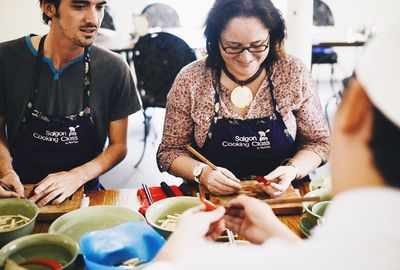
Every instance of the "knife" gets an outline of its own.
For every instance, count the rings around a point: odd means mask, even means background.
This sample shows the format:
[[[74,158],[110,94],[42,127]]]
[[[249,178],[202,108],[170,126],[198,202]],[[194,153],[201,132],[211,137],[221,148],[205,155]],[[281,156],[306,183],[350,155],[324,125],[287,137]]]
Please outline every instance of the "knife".
[[[192,196],[191,192],[190,192],[187,184],[186,183],[182,183],[179,187],[180,190],[184,196]]]
[[[171,189],[166,183],[166,181],[165,183],[164,181],[160,183],[161,188],[163,191],[167,196],[168,197],[174,197],[176,196]]]

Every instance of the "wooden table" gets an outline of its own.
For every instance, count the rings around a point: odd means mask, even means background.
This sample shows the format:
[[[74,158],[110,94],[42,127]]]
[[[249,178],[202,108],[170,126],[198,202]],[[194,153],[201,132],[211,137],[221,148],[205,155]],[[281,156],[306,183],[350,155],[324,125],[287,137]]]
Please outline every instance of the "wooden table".
[[[86,196],[90,198],[90,206],[101,205],[113,205],[125,207],[134,210],[138,210],[139,206],[139,202],[137,198],[137,189],[121,189],[117,190],[107,190],[89,191],[85,191]],[[34,229],[34,233],[48,232],[49,227],[53,221],[37,221]]]
[[[140,203],[137,197],[137,189],[121,189],[117,190],[108,190],[90,191],[86,191],[86,196],[90,197],[90,206],[101,205],[114,205],[119,206],[126,207],[133,210],[138,210]],[[301,215],[289,215],[285,216],[279,216],[278,218],[295,233],[300,236],[303,237],[303,236],[298,227],[300,221]],[[52,221],[38,221],[33,232],[37,233],[44,232],[48,232],[48,229]],[[300,190],[300,194],[303,195],[308,192],[308,184],[304,184],[295,187]]]

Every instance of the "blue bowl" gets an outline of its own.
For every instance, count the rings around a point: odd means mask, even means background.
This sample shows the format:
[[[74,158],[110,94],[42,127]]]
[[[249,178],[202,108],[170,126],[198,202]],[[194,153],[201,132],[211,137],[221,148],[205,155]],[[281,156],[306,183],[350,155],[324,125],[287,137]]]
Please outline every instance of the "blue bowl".
[[[122,269],[126,269],[126,267],[119,267],[120,264],[133,258],[138,258],[140,262],[150,262],[156,255],[165,242],[164,238],[147,224],[140,222],[129,222],[108,229],[95,231],[83,235],[80,241],[81,250],[88,270],[101,270]]]

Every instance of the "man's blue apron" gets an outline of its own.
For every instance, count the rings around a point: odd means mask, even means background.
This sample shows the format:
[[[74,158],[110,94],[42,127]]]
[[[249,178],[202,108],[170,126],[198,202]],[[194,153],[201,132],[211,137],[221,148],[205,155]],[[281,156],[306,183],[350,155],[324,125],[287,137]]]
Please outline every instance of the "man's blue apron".
[[[35,71],[33,81],[33,85],[30,98],[24,113],[20,129],[12,152],[13,164],[13,168],[19,176],[22,183],[37,183],[44,179],[48,174],[63,171],[68,171],[89,161],[95,158],[101,151],[97,138],[89,105],[90,83],[90,59],[89,50],[86,46],[84,55],[85,79],[83,94],[83,109],[80,113],[59,118],[51,117],[40,112],[35,109],[35,104],[40,78],[40,68],[43,57],[44,36],[41,40],[35,62]],[[85,189],[98,189],[101,187],[97,178],[85,183]]]

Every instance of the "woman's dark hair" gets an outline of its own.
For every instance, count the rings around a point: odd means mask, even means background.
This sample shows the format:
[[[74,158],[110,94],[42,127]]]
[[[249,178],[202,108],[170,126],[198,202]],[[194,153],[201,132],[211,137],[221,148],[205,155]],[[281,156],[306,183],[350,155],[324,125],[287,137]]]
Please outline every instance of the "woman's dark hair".
[[[283,40],[285,37],[285,24],[280,11],[274,6],[270,0],[216,0],[207,17],[205,24],[205,30],[204,34],[206,38],[206,47],[208,55],[206,62],[206,66],[215,69],[220,69],[224,63],[220,53],[219,46],[220,37],[226,26],[233,18],[240,17],[255,17],[259,19],[270,32],[270,51],[263,65],[269,70],[276,61],[284,55],[283,44]]]
[[[400,128],[384,116],[380,110],[374,107],[373,112],[373,118],[372,135],[369,144],[372,154],[374,163],[379,172],[382,176],[387,184],[394,187],[400,188],[400,175],[399,164],[400,142]]]
[[[53,4],[54,5],[57,12],[58,12],[58,10],[60,3],[61,0],[39,0],[40,4],[41,7],[44,3],[45,3]],[[42,15],[43,21],[44,19],[45,24],[49,24],[49,23],[51,20],[50,16],[49,18],[43,11]]]

